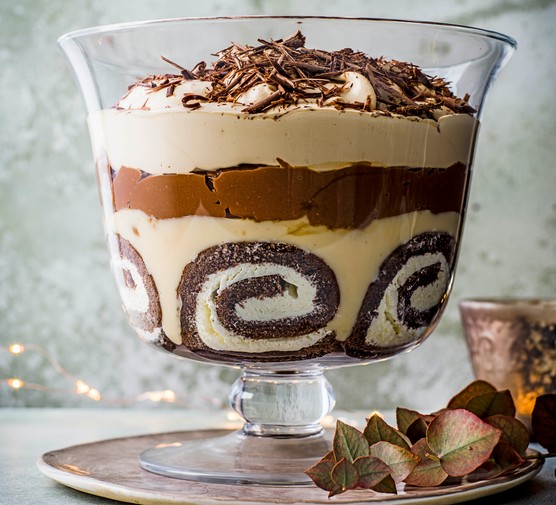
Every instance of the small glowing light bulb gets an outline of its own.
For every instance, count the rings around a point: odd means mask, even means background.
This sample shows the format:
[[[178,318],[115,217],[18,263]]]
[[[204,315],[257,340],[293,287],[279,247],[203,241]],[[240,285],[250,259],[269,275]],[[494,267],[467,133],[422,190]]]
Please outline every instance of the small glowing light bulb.
[[[9,378],[7,382],[8,386],[14,389],[18,389],[22,388],[25,384],[25,382],[17,378]]]
[[[86,393],[88,397],[95,401],[99,401],[101,398],[99,391],[93,388],[90,388],[87,393]]]
[[[85,394],[90,392],[91,388],[84,382],[80,380],[77,380],[75,384],[76,384],[76,393],[79,394]]]
[[[153,391],[151,392],[146,392],[145,395],[146,398],[153,402],[157,402],[161,401],[161,396],[160,392]]]
[[[25,347],[23,345],[19,344],[13,344],[8,347],[8,350],[10,353],[15,355],[23,353],[25,351]]]
[[[165,401],[170,403],[175,402],[176,399],[176,395],[174,391],[170,390],[166,390],[162,391],[162,399]]]

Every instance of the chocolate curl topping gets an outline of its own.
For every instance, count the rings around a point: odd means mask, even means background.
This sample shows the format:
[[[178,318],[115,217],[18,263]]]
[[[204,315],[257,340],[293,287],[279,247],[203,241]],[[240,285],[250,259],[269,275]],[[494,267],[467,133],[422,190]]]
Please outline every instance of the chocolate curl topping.
[[[268,97],[242,110],[251,114],[262,112],[278,105],[295,105],[307,98],[314,99],[320,104],[329,99],[335,99],[330,104],[339,109],[350,108],[369,110],[369,104],[348,103],[342,100],[343,85],[342,74],[349,71],[359,73],[368,79],[374,88],[377,98],[376,108],[384,114],[398,114],[434,119],[434,111],[444,107],[456,113],[472,114],[476,112],[467,102],[468,97],[458,98],[449,90],[447,82],[440,78],[426,75],[415,65],[403,62],[370,57],[361,52],[348,48],[332,52],[305,47],[305,36],[299,31],[289,38],[267,41],[259,38],[259,45],[254,47],[235,43],[217,53],[218,59],[209,66],[204,62],[198,63],[191,71],[163,57],[163,59],[181,71],[179,75],[172,74],[152,76],[136,84],[157,88],[177,85],[181,81],[196,79],[209,82],[213,85],[206,97],[209,101],[235,103],[249,88],[266,83],[274,92]],[[188,101],[183,103],[187,107],[191,107]]]
[[[195,109],[200,107],[200,101],[207,101],[206,97],[202,95],[190,93],[191,94],[184,94],[181,101],[184,107],[188,108]]]
[[[282,89],[273,93],[269,96],[241,110],[245,112],[252,113],[261,112],[268,108],[284,102],[286,101],[281,98],[287,93]]]

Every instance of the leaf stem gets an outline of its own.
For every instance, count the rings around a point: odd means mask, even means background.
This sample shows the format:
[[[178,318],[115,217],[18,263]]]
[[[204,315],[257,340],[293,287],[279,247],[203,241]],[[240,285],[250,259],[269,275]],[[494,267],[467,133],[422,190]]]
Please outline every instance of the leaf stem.
[[[542,460],[549,458],[556,457],[556,452],[551,452],[549,453],[543,453],[527,455],[525,459],[529,460],[540,459],[544,459]]]

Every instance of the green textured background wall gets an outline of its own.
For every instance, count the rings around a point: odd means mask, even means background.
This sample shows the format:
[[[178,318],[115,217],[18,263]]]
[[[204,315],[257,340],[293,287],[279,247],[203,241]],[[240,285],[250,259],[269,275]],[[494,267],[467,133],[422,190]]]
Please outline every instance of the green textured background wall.
[[[100,24],[167,17],[254,14],[309,14],[405,18],[467,24],[504,32],[518,39],[519,48],[494,87],[485,109],[457,278],[445,318],[435,333],[418,350],[383,363],[328,372],[342,408],[381,409],[397,405],[438,407],[473,376],[460,326],[456,303],[462,298],[476,296],[556,296],[556,101],[553,94],[556,77],[556,1],[494,0],[399,1],[395,2],[322,0],[288,1],[241,0],[233,2],[206,0],[199,2],[171,0],[26,0],[15,2],[0,0],[0,347],[0,406],[66,406],[91,405],[93,400],[62,392],[9,389],[4,379],[16,377],[54,389],[71,390],[72,382],[58,373],[40,353],[31,351],[12,357],[4,348],[14,342],[41,345],[69,371],[101,391],[106,398],[121,399],[147,390],[172,389],[196,408],[224,403],[236,370],[182,361],[152,351],[135,338],[122,313],[108,265],[83,107],[76,87],[54,43],[61,33]]]

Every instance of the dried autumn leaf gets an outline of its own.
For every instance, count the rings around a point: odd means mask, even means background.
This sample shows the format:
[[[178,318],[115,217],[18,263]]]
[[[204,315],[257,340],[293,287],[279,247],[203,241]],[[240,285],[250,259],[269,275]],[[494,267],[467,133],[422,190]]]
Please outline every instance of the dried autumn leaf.
[[[464,409],[457,409],[443,412],[434,419],[429,426],[426,439],[433,452],[439,457],[442,468],[451,476],[461,476],[470,473],[483,464],[489,457],[501,436],[500,430],[484,422],[472,413]]]
[[[331,474],[336,462],[329,460],[322,460],[304,471],[318,487],[330,492],[337,490],[339,487],[333,480]]]
[[[447,408],[452,409],[456,409],[465,408],[469,401],[476,396],[487,393],[497,391],[495,387],[486,381],[480,380],[476,380],[470,384],[454,396],[448,403]]]
[[[413,444],[426,436],[428,425],[422,418],[418,418],[407,428],[406,435]]]
[[[362,433],[355,428],[341,421],[337,421],[333,444],[333,449],[336,461],[340,461],[342,458],[346,458],[349,462],[353,462],[356,458],[369,455],[369,445]]]
[[[556,394],[544,394],[536,398],[535,406],[532,413],[532,428],[537,442],[551,453],[556,451]]]
[[[495,447],[490,457],[481,468],[487,471],[487,475],[481,475],[481,479],[496,477],[506,472],[523,464],[525,460],[521,456],[511,445],[501,440]]]
[[[397,494],[397,490],[395,482],[391,475],[388,475],[381,481],[376,485],[371,488],[373,490],[377,492],[384,493],[393,494]]]
[[[409,449],[409,445],[403,434],[388,424],[379,416],[375,414],[368,419],[367,424],[363,433],[370,447],[377,442],[384,441],[389,442],[402,448]]]
[[[486,418],[484,421],[502,431],[501,442],[505,442],[511,445],[519,455],[524,456],[530,441],[529,431],[525,425],[513,417],[502,415],[494,415]]]
[[[353,463],[346,458],[341,458],[333,467],[331,473],[332,480],[339,488],[332,490],[329,495],[330,497],[356,487],[359,479],[358,471],[357,470]]]
[[[441,466],[439,458],[434,454],[428,445],[427,441],[423,438],[413,445],[411,451],[421,459],[417,465],[405,480],[406,484],[422,487],[433,487],[442,484],[448,476]]]
[[[320,460],[321,462],[328,461],[333,461],[335,464],[336,460],[335,457],[334,452],[335,451],[331,450],[323,456],[324,457]]]
[[[387,476],[390,475],[390,469],[384,462],[377,458],[369,456],[358,457],[354,462],[354,465],[358,472],[359,478],[357,486],[362,488],[369,489],[378,484]]]
[[[514,417],[516,411],[513,399],[509,390],[505,390],[503,391],[490,392],[484,394],[478,395],[469,400],[465,408],[482,419],[491,416],[499,414]]]
[[[421,419],[427,425],[434,419],[433,415],[422,414],[416,411],[404,408],[398,407],[396,410],[396,418],[398,429],[402,434],[407,434],[408,429],[417,419]]]
[[[402,482],[411,472],[419,462],[419,457],[414,454],[409,450],[385,441],[381,441],[371,446],[370,451],[371,456],[378,458],[388,465],[392,471],[391,475],[396,483]]]
[[[413,410],[407,409],[399,406],[396,410],[396,420],[398,429],[401,433],[406,434],[408,428],[415,420],[419,418],[419,413]]]

